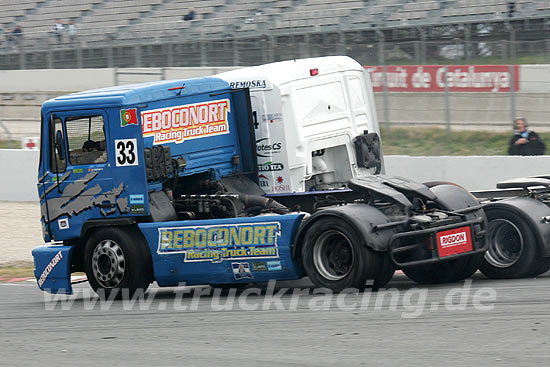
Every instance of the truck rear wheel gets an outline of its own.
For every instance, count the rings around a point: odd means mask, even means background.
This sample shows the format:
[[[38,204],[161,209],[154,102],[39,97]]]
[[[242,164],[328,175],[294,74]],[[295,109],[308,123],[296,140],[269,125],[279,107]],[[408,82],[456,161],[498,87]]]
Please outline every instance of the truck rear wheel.
[[[317,286],[331,289],[332,291],[339,292],[349,288],[356,288],[362,290],[365,286],[367,279],[373,279],[377,273],[379,265],[376,261],[377,257],[375,253],[364,245],[359,234],[346,222],[340,218],[333,217],[329,218],[321,218],[310,227],[305,235],[304,244],[302,251],[302,259],[304,268],[311,281]]]
[[[531,229],[523,218],[512,212],[496,208],[485,210],[489,221],[488,230],[489,246],[480,269],[483,274],[490,278],[498,279],[509,278],[518,278],[532,276],[545,269],[544,259],[542,256],[535,237]]]
[[[550,258],[541,258],[539,264],[539,266],[535,269],[531,275],[531,276],[535,277],[542,274],[546,273],[549,269],[550,271]]]
[[[466,279],[475,273],[478,269],[482,260],[482,255],[473,255],[453,260],[431,264],[416,266],[408,268],[404,268],[403,271],[407,277],[419,284],[435,284],[457,282]]]
[[[112,228],[102,228],[94,232],[87,242],[85,250],[85,269],[89,283],[97,294],[102,298],[111,298],[119,299],[133,296],[136,291],[140,290],[144,292],[148,288],[152,277],[150,260],[146,253],[145,243],[141,237],[129,231],[114,227]]]
[[[379,253],[378,256],[379,265],[378,272],[374,276],[372,284],[372,289],[377,290],[383,287],[392,279],[395,272],[395,268],[392,262],[388,253]]]

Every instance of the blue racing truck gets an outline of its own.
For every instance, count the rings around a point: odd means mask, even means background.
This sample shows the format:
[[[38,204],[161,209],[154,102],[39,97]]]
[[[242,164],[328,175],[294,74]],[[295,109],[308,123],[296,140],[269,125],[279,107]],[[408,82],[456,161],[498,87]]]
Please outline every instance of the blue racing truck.
[[[372,101],[372,88],[361,66],[348,58],[319,58],[278,63],[269,69],[281,71],[288,68],[293,87],[281,95],[276,113],[259,113],[248,88],[215,77],[155,82],[95,90],[57,97],[42,104],[41,149],[38,184],[45,244],[34,249],[35,273],[40,289],[54,293],[71,293],[71,272],[85,272],[92,288],[102,297],[126,297],[156,281],[161,286],[209,284],[213,286],[296,279],[308,276],[315,285],[336,291],[364,287],[369,281],[378,288],[390,281],[395,269],[401,269],[412,279],[420,283],[450,282],[465,279],[478,269],[487,245],[485,215],[476,198],[456,185],[438,183],[426,185],[377,173],[384,169],[378,133],[372,131],[373,103],[362,103],[357,93]],[[283,82],[262,81],[275,90],[283,90]],[[270,161],[277,153],[285,152],[284,160]],[[292,189],[295,182],[302,190]]]

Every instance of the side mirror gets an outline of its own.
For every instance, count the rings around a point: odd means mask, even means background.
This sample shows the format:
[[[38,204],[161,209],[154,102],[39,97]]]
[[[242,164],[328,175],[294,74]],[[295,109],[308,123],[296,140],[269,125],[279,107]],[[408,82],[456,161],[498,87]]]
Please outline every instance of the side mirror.
[[[60,160],[62,161],[65,159],[65,155],[63,142],[63,138],[61,130],[57,130],[54,147],[57,153]]]
[[[381,159],[380,139],[376,133],[365,133],[354,138],[353,142],[355,147],[357,162],[358,167],[369,168],[374,168],[374,174],[380,173],[382,164]]]

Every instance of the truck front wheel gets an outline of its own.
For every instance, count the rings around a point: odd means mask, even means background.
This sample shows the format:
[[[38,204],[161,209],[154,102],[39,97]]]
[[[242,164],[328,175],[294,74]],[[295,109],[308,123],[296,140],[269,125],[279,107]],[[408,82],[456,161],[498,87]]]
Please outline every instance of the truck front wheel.
[[[118,299],[131,297],[139,290],[145,292],[150,283],[151,277],[149,257],[145,253],[146,249],[142,239],[136,234],[120,228],[103,228],[95,231],[87,242],[85,250],[85,269],[89,283],[97,294],[102,298],[111,298]]]
[[[330,218],[321,218],[310,227],[305,235],[302,251],[302,259],[304,268],[311,281],[318,287],[328,288],[335,292],[340,292],[346,289],[364,289],[367,279],[373,279],[377,272],[378,266],[374,252],[364,245],[359,234],[346,222],[340,218],[332,217]]]

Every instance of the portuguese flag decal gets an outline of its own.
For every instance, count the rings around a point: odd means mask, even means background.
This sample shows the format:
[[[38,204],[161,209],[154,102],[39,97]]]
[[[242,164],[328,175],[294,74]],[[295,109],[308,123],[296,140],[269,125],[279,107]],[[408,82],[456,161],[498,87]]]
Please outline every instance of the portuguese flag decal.
[[[126,109],[120,110],[121,120],[121,127],[124,127],[128,125],[138,125],[137,112],[137,108],[132,108],[134,109]]]

